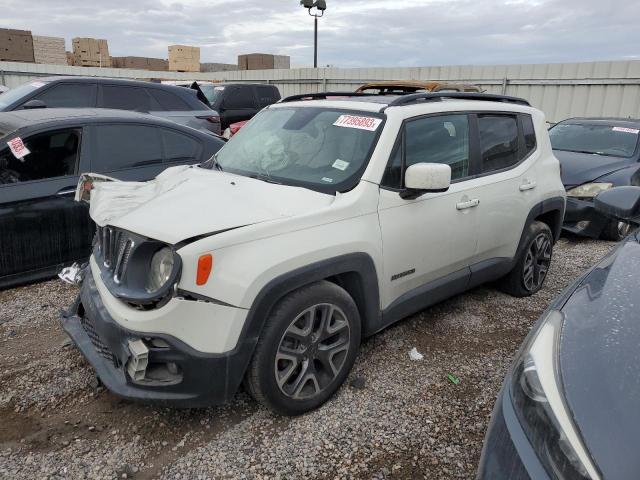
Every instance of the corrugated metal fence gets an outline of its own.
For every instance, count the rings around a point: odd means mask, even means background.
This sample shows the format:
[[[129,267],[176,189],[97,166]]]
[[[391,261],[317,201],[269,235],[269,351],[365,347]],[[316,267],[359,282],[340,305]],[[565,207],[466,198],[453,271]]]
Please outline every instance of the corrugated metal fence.
[[[328,91],[352,91],[360,84],[368,81],[401,79],[457,81],[478,84],[491,93],[502,93],[526,98],[535,106],[543,110],[549,121],[558,121],[571,116],[601,116],[640,117],[640,61],[613,61],[577,63],[525,65],[498,65],[398,68],[370,68],[348,69],[331,68],[203,73],[152,72],[140,70],[107,69],[0,62],[0,83],[12,87],[35,78],[48,75],[87,75],[147,79],[156,78],[168,80],[199,80],[257,82],[267,82],[278,86],[283,96],[304,93]]]

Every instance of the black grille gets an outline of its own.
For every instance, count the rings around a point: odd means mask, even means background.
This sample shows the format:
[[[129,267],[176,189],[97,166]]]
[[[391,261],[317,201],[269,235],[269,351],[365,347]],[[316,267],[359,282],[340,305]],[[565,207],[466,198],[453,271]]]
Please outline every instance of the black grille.
[[[97,239],[98,247],[102,263],[102,267],[112,274],[113,279],[116,283],[120,283],[126,271],[134,244],[134,240],[127,233],[115,228],[108,226],[97,228]]]
[[[96,350],[102,357],[111,362],[118,368],[118,363],[117,359],[113,354],[110,349],[102,340],[99,333],[96,330],[89,319],[83,316],[81,319],[81,323],[83,328],[87,334]]]

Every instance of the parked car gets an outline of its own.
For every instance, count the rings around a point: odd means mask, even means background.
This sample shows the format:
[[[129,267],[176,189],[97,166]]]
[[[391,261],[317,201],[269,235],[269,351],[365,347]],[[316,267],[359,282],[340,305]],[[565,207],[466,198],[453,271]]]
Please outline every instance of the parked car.
[[[356,93],[363,93],[387,95],[426,92],[482,92],[481,88],[475,85],[471,84],[458,83],[435,81],[395,80],[390,81],[381,81],[368,83],[361,86],[356,90]]]
[[[637,478],[640,470],[640,458],[637,454],[637,438],[640,427],[638,404],[640,397],[640,384],[635,373],[640,366],[638,347],[640,340],[640,326],[637,300],[640,296],[640,232],[636,231],[605,258],[560,295],[533,328],[523,344],[506,378],[496,404],[485,440],[478,476],[479,480],[564,479],[615,480]],[[595,199],[595,208],[603,213],[637,225],[640,221],[640,187],[626,186],[602,192]]]
[[[598,193],[617,186],[632,185],[640,185],[640,120],[592,118],[575,118],[560,122],[550,129],[550,136],[553,149],[562,166],[562,179],[567,191],[567,208],[563,228],[574,234],[595,238],[602,238],[619,241],[629,233],[629,224],[596,211],[594,207],[593,199]]]
[[[0,94],[2,94],[8,91],[9,89],[9,88],[5,86],[0,84]]]
[[[276,86],[268,84],[224,83],[215,84],[209,83],[198,83],[199,88],[203,92],[212,108],[220,113],[222,131],[234,123],[250,119],[263,108],[277,102],[281,99],[280,92]]]
[[[0,99],[0,112],[39,108],[102,108],[128,110],[154,115],[197,129],[211,132],[219,135],[221,131],[219,114],[207,105],[199,100],[196,91],[158,83],[121,79],[93,77],[45,77],[21,85],[2,95]]]
[[[225,129],[222,135],[225,139],[229,139],[234,135],[243,127],[247,124],[248,120],[244,120],[246,121],[242,121],[231,124],[228,128]]]
[[[152,116],[124,111],[92,109],[39,109],[0,113],[0,246],[0,288],[50,277],[56,274],[63,265],[88,258],[94,230],[86,205],[73,201],[80,171],[93,171],[124,180],[150,180],[166,168],[174,165],[199,163],[211,157],[225,143],[220,138]],[[18,159],[7,143],[18,139],[31,152]]]
[[[340,387],[353,365],[361,339],[439,301],[485,282],[501,279],[503,289],[518,297],[535,294],[544,283],[566,203],[557,160],[552,154],[543,114],[521,99],[472,93],[427,93],[399,97],[328,93],[290,97],[261,111],[209,161],[196,168],[175,167],[160,174],[150,189],[143,184],[99,184],[91,192],[91,211],[99,232],[78,300],[62,318],[62,324],[108,388],[123,397],[193,406],[217,403],[230,399],[244,379],[250,394],[271,409],[284,414],[298,414],[320,406]],[[122,198],[139,206],[130,211]]]

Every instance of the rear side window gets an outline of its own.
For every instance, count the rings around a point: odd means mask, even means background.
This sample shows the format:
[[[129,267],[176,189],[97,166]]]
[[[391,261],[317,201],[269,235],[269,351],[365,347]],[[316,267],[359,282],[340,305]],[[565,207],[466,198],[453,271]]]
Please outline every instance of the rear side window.
[[[168,161],[172,161],[194,159],[197,155],[199,150],[200,144],[196,139],[178,132],[166,129],[162,129],[162,134],[165,150],[165,159]]]
[[[0,151],[0,185],[67,176],[76,174],[78,166],[79,152],[81,137],[81,129],[70,129],[38,134],[23,139],[25,146],[29,149],[30,153],[20,160],[15,157],[8,148]]]
[[[257,86],[256,88],[258,96],[259,107],[262,108],[277,102],[279,99],[279,95],[275,88],[270,86]]]
[[[162,147],[160,129],[141,125],[123,125],[99,125],[94,128],[94,154],[92,160],[92,169],[98,172],[107,172],[162,162]]]
[[[96,85],[92,84],[66,83],[61,83],[53,86],[42,93],[34,97],[34,99],[41,100],[50,108],[88,108],[95,107]]]
[[[517,117],[510,115],[495,115],[478,115],[478,124],[481,154],[481,172],[486,173],[499,170],[513,166],[519,162]]]
[[[186,111],[191,110],[188,104],[177,95],[173,93],[157,89],[148,89],[148,91],[158,104],[163,111]]]
[[[224,99],[223,104],[226,109],[250,109],[255,108],[255,103],[252,89],[248,86],[239,86],[228,90]]]
[[[101,108],[107,108],[136,111],[141,112],[148,112],[152,110],[151,103],[151,99],[145,88],[107,85],[102,86],[103,95]]]
[[[522,124],[525,148],[521,155],[521,158],[526,158],[529,154],[535,150],[537,145],[535,131],[532,119],[530,115],[524,114],[520,116]]]

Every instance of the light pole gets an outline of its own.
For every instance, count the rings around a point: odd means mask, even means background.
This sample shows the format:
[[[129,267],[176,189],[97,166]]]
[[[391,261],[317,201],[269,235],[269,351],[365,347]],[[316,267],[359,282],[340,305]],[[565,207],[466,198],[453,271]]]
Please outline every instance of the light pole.
[[[322,17],[326,9],[326,0],[300,0],[301,5],[308,10],[309,15],[314,17],[314,68],[317,68],[318,50],[318,18]],[[316,9],[315,13],[312,13],[312,9]]]

